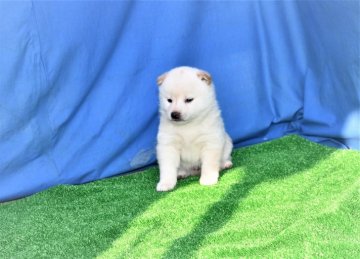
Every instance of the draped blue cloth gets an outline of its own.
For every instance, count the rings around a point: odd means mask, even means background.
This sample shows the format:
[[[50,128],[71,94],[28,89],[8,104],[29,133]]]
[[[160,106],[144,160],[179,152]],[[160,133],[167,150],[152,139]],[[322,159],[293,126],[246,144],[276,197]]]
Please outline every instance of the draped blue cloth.
[[[359,22],[359,1],[135,1],[0,1],[0,200],[4,201],[26,196],[59,184],[79,184],[132,171],[156,162],[155,150],[158,121],[157,76],[174,67],[184,65],[202,68],[212,74],[226,129],[237,146],[249,145],[290,134],[298,134],[315,141],[339,147],[360,149]]]

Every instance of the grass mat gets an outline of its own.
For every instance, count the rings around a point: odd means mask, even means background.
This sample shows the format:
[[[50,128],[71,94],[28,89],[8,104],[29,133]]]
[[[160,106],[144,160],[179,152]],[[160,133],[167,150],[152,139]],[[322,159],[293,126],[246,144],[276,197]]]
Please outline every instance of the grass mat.
[[[112,178],[78,186],[59,186],[24,199],[0,205],[0,258],[191,258],[228,258],[251,257],[296,258],[301,257],[360,258],[360,152],[334,149],[315,144],[296,136],[289,136],[284,138],[234,151],[233,155],[234,167],[222,173],[218,185],[211,187],[200,186],[196,176],[180,181],[174,191],[167,193],[157,193],[155,188],[158,177],[158,168],[154,167],[136,174]]]

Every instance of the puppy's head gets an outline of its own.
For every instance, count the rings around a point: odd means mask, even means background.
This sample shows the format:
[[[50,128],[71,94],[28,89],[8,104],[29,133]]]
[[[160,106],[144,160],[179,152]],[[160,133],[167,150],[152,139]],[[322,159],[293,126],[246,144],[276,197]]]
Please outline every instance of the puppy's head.
[[[212,108],[215,99],[212,81],[210,74],[204,71],[195,68],[187,67],[179,67],[171,70],[158,77],[157,82],[159,86],[160,110],[161,116],[165,117],[169,120],[175,123],[185,123],[190,121],[197,117],[201,116],[207,111]]]

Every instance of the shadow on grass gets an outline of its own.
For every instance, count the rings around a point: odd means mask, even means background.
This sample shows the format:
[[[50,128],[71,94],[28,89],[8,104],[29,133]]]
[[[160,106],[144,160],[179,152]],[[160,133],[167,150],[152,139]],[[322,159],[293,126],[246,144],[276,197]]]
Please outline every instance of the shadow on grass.
[[[314,148],[309,146],[314,144],[301,139],[297,139],[289,137],[295,139],[287,144],[284,139],[277,140],[271,143],[252,147],[251,149],[246,149],[237,153],[233,160],[236,162],[235,166],[242,166],[245,170],[245,177],[237,183],[233,185],[221,200],[212,205],[205,214],[200,222],[193,229],[190,233],[174,241],[163,257],[164,258],[188,258],[193,257],[204,240],[206,236],[222,228],[232,217],[242,200],[246,198],[254,187],[264,182],[274,181],[291,176],[291,175],[300,173],[305,170],[312,167],[329,156],[334,150],[321,147]],[[296,150],[297,145],[294,142],[300,141],[303,147],[310,147],[305,150]]]

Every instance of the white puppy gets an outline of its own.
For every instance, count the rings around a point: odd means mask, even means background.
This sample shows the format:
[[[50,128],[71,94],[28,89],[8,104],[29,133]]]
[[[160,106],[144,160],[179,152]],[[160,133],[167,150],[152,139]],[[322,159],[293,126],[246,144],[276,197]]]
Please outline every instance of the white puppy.
[[[175,186],[178,178],[182,178],[192,175],[199,174],[201,169],[200,185],[212,185],[218,183],[219,173],[221,169],[228,168],[232,166],[231,158],[232,142],[225,130],[221,115],[216,99],[214,87],[210,74],[204,71],[195,68],[187,67],[178,67],[158,77],[160,105],[160,124],[157,139],[157,157],[160,169],[160,180],[156,187],[157,191],[167,191],[172,190]]]

